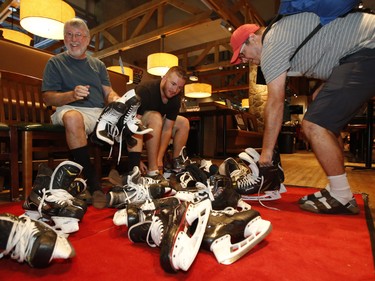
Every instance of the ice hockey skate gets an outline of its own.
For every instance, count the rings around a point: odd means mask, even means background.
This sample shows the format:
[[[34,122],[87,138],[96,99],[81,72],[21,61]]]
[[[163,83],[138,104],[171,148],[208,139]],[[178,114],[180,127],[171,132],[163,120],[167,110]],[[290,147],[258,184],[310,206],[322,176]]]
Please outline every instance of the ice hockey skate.
[[[55,259],[66,259],[74,257],[75,253],[74,249],[66,237],[64,237],[58,234],[51,228],[42,222],[33,220],[26,216],[22,216],[18,217],[11,214],[5,213],[0,215],[0,248],[2,251],[0,254],[0,258],[7,255],[21,263],[26,261],[31,267],[40,268],[46,267]]]
[[[235,159],[230,157],[225,160],[219,167],[220,174],[223,174],[231,178],[234,188],[239,194],[244,195],[257,193],[260,188],[262,187],[263,183],[263,178],[252,173],[252,171],[245,165],[236,161]]]
[[[191,191],[193,192],[198,190],[200,188],[196,187],[196,183],[200,182],[206,184],[207,180],[207,176],[197,165],[193,164],[188,164],[190,165],[185,166],[184,171],[181,172],[176,174],[171,175],[170,180],[170,185],[173,191],[171,192],[174,194],[179,191]]]
[[[261,218],[259,212],[252,210],[241,211],[241,212],[229,208],[221,211],[211,211],[203,239],[202,244],[202,248],[213,252],[218,262],[222,264],[230,264],[238,260],[252,249],[264,239],[271,231],[272,227],[270,222]]]
[[[165,188],[161,184],[152,182],[151,179],[147,179],[147,177],[142,177],[139,169],[136,165],[133,169],[132,173],[127,176],[127,184],[123,186],[119,186],[115,187],[107,193],[107,206],[117,208],[124,208],[127,204],[132,203],[142,203],[150,199],[154,199],[161,198],[165,193]]]
[[[124,225],[130,228],[135,225],[151,219],[154,212],[160,209],[168,207],[173,207],[177,206],[180,202],[177,198],[173,197],[166,197],[162,198],[149,200],[143,203],[131,203],[126,206],[126,208],[119,210],[114,214],[113,221],[115,225],[119,226]]]
[[[199,250],[204,234],[208,220],[211,208],[211,204],[210,200],[206,199],[196,203],[183,202],[175,208],[172,212],[168,214],[167,218],[163,218],[164,222],[168,223],[163,226],[170,226],[166,229],[161,228],[162,237],[160,245],[160,262],[163,269],[167,272],[175,272],[180,269],[186,271],[190,268]],[[153,241],[157,240],[155,231],[153,235]]]
[[[87,209],[87,206],[85,202],[74,197],[66,190],[74,180],[74,178],[77,174],[77,168],[79,171],[79,165],[70,161],[63,161],[50,176],[50,170],[40,164],[39,169],[30,194],[23,203],[23,207],[26,215],[35,220],[40,219],[47,222],[52,225],[55,229],[67,234],[77,231],[79,228],[78,222],[82,219]]]
[[[103,110],[97,122],[96,128],[95,130],[96,134],[95,135],[97,139],[112,146],[114,143],[114,136],[117,136],[119,134],[118,129],[116,125],[121,116],[126,113],[129,108],[130,107],[121,102],[116,101],[107,105]]]

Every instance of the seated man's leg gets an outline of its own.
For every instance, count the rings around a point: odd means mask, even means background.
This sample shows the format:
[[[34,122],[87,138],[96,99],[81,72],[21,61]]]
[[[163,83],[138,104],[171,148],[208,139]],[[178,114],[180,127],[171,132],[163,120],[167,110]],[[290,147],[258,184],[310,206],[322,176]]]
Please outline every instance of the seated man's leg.
[[[87,116],[84,112],[68,107],[55,113],[57,115],[53,116],[53,123],[62,124],[65,128],[66,136],[66,140],[74,161],[83,167],[83,173],[87,179],[87,186],[90,193],[93,197],[93,205],[96,207],[101,208],[105,207],[105,196],[102,192],[99,180],[94,170],[90,160],[88,144],[87,139],[87,135],[93,131],[95,127],[96,121],[102,110],[90,108],[90,112]],[[57,120],[61,117],[61,121]],[[95,198],[100,197],[102,198]]]

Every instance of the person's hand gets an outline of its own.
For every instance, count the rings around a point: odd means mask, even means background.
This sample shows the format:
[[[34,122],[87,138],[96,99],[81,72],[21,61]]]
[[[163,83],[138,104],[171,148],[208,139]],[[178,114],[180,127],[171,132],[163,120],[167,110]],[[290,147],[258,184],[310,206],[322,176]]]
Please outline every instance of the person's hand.
[[[142,175],[146,175],[147,173],[147,167],[141,160],[140,164],[139,169],[140,167],[140,171]]]
[[[260,167],[264,167],[271,166],[273,165],[272,161],[273,155],[273,150],[267,151],[269,150],[262,150],[258,163]]]
[[[89,85],[84,86],[82,85],[78,85],[74,88],[73,92],[73,96],[75,100],[82,100],[86,98],[87,98],[90,93],[89,91],[90,87]]]

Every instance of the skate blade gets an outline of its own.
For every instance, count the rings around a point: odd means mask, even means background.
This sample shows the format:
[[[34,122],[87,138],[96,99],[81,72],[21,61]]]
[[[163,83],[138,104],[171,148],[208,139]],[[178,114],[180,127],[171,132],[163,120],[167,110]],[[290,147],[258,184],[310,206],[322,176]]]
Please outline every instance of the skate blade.
[[[179,231],[175,239],[176,243],[173,245],[173,249],[171,255],[171,262],[173,266],[176,270],[180,269],[186,271],[189,269],[199,251],[200,247],[205,231],[209,217],[211,208],[211,201],[207,199],[195,204],[190,204],[186,213],[185,220],[190,225],[196,220],[198,220],[198,223],[194,233],[191,237],[184,231]]]
[[[222,264],[228,265],[233,263],[239,259],[247,253],[258,244],[269,234],[272,229],[272,226],[270,222],[262,219],[258,215],[258,217],[252,220],[246,227],[244,232],[244,236],[247,237],[242,241],[231,245],[231,238],[229,234],[226,235],[214,241],[211,246],[211,250],[214,254],[218,262]]]
[[[59,232],[59,231],[65,234],[69,234],[75,232],[79,230],[79,226],[78,224],[79,220],[75,218],[65,217],[61,217],[53,216],[51,218],[55,224],[53,227],[53,228]]]

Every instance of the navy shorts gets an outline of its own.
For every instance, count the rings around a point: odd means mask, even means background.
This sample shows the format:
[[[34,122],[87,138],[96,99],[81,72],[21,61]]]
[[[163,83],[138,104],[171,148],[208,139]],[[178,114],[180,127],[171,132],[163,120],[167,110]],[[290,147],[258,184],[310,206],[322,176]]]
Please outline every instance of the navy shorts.
[[[338,135],[341,131],[359,111],[365,102],[375,96],[375,49],[363,49],[340,60],[340,65],[334,68],[331,75],[322,88],[313,102],[309,105],[306,113],[304,119],[325,128]]]

